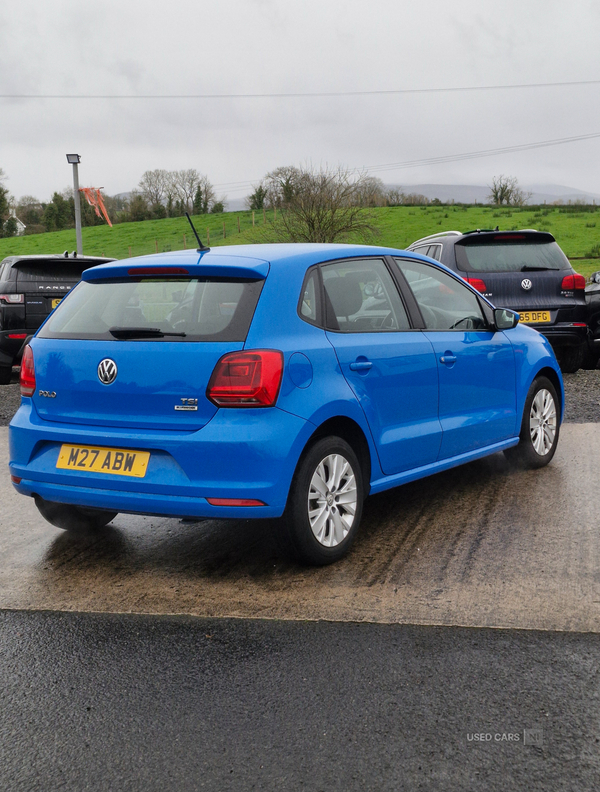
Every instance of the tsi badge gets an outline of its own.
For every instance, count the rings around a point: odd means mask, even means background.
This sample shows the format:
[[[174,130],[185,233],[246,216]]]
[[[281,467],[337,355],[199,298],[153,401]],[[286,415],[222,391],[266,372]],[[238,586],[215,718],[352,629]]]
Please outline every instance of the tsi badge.
[[[177,404],[174,406],[174,410],[179,411],[198,411],[198,398],[180,398],[181,404]]]

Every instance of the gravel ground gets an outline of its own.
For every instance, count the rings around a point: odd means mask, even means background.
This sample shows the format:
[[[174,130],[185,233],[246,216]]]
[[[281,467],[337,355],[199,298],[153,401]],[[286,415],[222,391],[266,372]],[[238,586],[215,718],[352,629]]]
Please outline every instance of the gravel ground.
[[[575,423],[599,422],[600,418],[600,368],[592,371],[581,370],[574,374],[564,374],[564,380],[566,396],[566,408],[565,421]],[[18,380],[18,369],[13,369],[13,382],[7,386],[0,386],[0,426],[7,426],[20,403],[20,398]]]

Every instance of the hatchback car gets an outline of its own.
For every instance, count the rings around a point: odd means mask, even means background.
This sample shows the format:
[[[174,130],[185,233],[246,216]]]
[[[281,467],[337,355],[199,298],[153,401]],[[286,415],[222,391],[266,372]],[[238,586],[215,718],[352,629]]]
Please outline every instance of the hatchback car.
[[[26,349],[21,370],[22,404],[10,425],[10,474],[17,492],[34,497],[41,514],[54,525],[71,531],[100,529],[120,512],[202,518],[280,518],[299,559],[321,565],[343,557],[356,536],[365,496],[501,451],[535,468],[549,463],[557,447],[564,400],[561,372],[546,338],[519,322],[516,312],[494,308],[478,291],[449,270],[413,252],[364,246],[305,244],[222,247],[208,252],[183,251],[106,264],[90,269],[47,320]]]
[[[0,384],[7,384],[11,381],[12,367],[20,362],[23,349],[27,340],[39,327],[68,291],[79,281],[81,274],[86,268],[113,260],[108,258],[76,256],[60,255],[9,256],[0,262]]]
[[[585,278],[574,271],[566,257],[550,233],[531,230],[501,232],[497,229],[468,232],[448,231],[421,239],[410,245],[409,249],[431,257],[458,273],[493,303],[519,312],[521,322],[530,325],[547,337],[553,347],[563,372],[574,373],[583,365],[588,348],[588,330],[586,318]]]

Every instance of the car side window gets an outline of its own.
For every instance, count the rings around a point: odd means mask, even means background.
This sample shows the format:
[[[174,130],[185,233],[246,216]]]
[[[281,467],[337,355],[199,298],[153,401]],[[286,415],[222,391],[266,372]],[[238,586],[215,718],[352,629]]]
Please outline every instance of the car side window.
[[[318,271],[315,266],[307,275],[304,282],[298,308],[300,316],[311,324],[317,324],[319,317],[319,294]]]
[[[418,305],[427,330],[478,330],[487,329],[487,324],[477,296],[457,279],[443,271],[422,262],[403,259],[395,259],[400,269],[407,281]]]
[[[366,258],[364,259],[346,260],[322,266],[322,275],[325,294],[326,324],[328,329],[349,333],[378,332],[405,330],[410,328],[409,319],[395,284],[383,260]]]

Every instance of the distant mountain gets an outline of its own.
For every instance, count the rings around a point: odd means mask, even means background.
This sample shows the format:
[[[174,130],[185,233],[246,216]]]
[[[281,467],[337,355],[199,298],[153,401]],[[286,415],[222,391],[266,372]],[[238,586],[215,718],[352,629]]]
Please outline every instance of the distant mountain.
[[[488,203],[489,187],[477,185],[444,185],[434,184],[398,185],[394,184],[385,186],[402,189],[404,193],[414,193],[423,195],[430,200],[437,198],[443,202],[470,203]],[[600,203],[600,194],[586,192],[562,185],[546,184],[531,184],[527,185],[520,185],[522,190],[533,193],[527,203],[532,204],[538,204],[559,202],[565,204],[581,201],[588,203]]]

